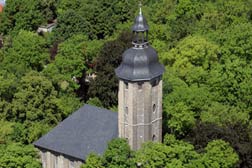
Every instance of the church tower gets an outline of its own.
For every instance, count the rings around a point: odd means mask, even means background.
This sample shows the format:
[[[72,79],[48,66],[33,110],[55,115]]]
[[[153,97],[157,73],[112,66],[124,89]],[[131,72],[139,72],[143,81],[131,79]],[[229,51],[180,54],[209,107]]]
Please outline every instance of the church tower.
[[[116,74],[119,79],[118,108],[119,112],[118,117],[119,137],[128,139],[129,144],[134,151],[140,148],[142,143],[148,141],[152,141],[161,142],[162,136],[162,75],[164,72],[164,66],[159,63],[157,52],[148,44],[148,35],[149,27],[145,18],[142,13],[141,8],[139,14],[136,18],[133,26],[132,27],[132,47],[124,52],[121,65],[115,70]]]

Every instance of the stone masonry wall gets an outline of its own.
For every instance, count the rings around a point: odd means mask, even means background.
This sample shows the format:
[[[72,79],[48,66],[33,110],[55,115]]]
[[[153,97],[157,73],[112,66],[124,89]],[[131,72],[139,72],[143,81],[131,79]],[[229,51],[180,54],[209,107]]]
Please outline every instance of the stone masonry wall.
[[[131,148],[135,150],[140,148],[142,143],[148,141],[154,141],[161,142],[162,138],[162,80],[159,78],[151,82],[149,81],[140,83],[135,82],[131,82],[127,83],[121,80],[119,82],[119,91],[118,95],[119,101],[119,106],[118,108],[119,112],[118,119],[119,133],[119,137],[128,139],[129,144]]]

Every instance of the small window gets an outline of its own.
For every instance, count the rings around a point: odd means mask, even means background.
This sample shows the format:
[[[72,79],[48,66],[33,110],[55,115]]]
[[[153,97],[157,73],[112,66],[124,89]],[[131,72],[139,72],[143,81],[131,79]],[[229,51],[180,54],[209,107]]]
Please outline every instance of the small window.
[[[142,90],[142,87],[143,83],[142,82],[138,82],[138,89],[141,90]]]
[[[128,83],[127,82],[123,82],[125,83],[125,88],[128,89]]]
[[[156,111],[156,106],[157,105],[153,104],[153,113],[157,112]]]
[[[151,82],[152,86],[153,87],[157,86],[159,83],[159,79],[156,79]]]
[[[152,137],[152,141],[155,141],[156,139],[155,133]]]

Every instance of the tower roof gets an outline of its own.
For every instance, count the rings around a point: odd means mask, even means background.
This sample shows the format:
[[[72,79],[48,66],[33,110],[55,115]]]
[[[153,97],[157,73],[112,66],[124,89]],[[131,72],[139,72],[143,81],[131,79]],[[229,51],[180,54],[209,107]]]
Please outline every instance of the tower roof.
[[[127,50],[123,53],[123,57],[121,65],[115,70],[117,76],[121,79],[129,81],[147,81],[162,75],[164,71],[164,66],[159,63],[157,54],[155,50],[150,46],[146,46],[148,47],[141,48],[137,48],[133,47]]]
[[[144,36],[143,35],[141,40],[137,39],[137,40],[132,42],[134,46],[124,52],[122,58],[123,56],[122,62],[119,67],[115,70],[117,77],[123,80],[132,81],[148,81],[160,76],[164,73],[164,66],[159,63],[158,58],[157,52],[148,44],[148,38],[145,39],[147,40],[142,40]],[[138,34],[138,32],[143,32],[139,34],[148,34],[149,25],[148,27],[147,22],[147,21],[142,14],[141,8],[140,7],[140,12],[138,16],[136,17],[135,22],[132,28],[133,33]],[[138,35],[135,36],[138,38]]]
[[[139,14],[135,19],[134,25],[132,27],[132,31],[138,32],[147,31],[149,30],[149,25],[148,27],[147,21],[143,15],[142,12],[141,5],[140,8]]]

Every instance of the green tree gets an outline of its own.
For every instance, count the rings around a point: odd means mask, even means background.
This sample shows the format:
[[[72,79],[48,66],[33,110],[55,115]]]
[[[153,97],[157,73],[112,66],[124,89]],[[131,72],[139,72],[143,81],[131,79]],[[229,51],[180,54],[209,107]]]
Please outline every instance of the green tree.
[[[58,13],[58,25],[56,29],[56,33],[57,37],[62,37],[65,39],[77,33],[82,33],[87,35],[91,39],[104,39],[104,38],[112,35],[116,28],[116,24],[127,22],[129,18],[132,18],[133,11],[135,7],[134,1],[131,0],[127,1],[120,1],[116,0],[116,1],[109,0],[105,1],[90,0],[80,1],[78,0],[73,2],[61,1],[59,2]],[[109,20],[106,18],[110,18]]]
[[[219,36],[221,32],[230,26],[234,24],[235,25],[238,23],[243,23],[248,21],[250,15],[250,11],[249,6],[252,2],[249,0],[241,1],[243,0],[230,0],[228,1],[220,0],[218,1],[210,1],[203,2],[202,9],[203,7],[203,14],[200,21],[197,25],[197,32],[199,32],[208,36],[214,40]]]
[[[235,166],[239,159],[238,155],[234,152],[234,151],[229,145],[229,144],[224,141],[220,140],[214,140],[209,143],[205,149],[205,152],[199,160],[193,161],[189,167],[200,168],[204,167],[209,168],[207,167],[216,168],[226,168],[235,167]]]
[[[40,162],[38,160],[38,152],[37,152],[32,145],[26,146],[22,145],[13,143],[14,144],[6,145],[0,145],[0,167],[3,168],[16,168],[20,167],[33,168],[40,168],[42,167]]]
[[[222,64],[217,64],[217,65],[213,67],[212,71],[210,71],[209,75],[208,82],[207,82],[211,92],[216,97],[215,99],[220,102],[223,103],[227,104],[231,106],[237,106],[241,108],[241,111],[245,110],[246,111],[251,109],[251,100],[250,98],[252,94],[251,86],[252,82],[251,76],[252,74],[252,70],[250,64],[247,64],[245,60],[240,59],[235,56],[230,55],[227,59],[227,57],[222,58]]]
[[[52,129],[52,127],[48,124],[43,122],[43,121],[41,122],[32,122],[34,123],[29,122],[25,122],[24,125],[25,129],[24,129],[26,132],[25,137],[23,137],[23,141],[21,141],[22,143],[26,144],[30,144],[37,140]],[[20,141],[16,141],[19,142],[20,142]]]
[[[115,167],[124,168],[131,167],[135,164],[130,160],[132,153],[132,151],[131,151],[127,141],[126,139],[122,139],[119,138],[111,140],[108,144],[108,147],[105,152],[103,156],[101,156],[101,157],[95,154],[91,153],[88,157],[86,163],[81,167],[84,168],[91,168],[95,167],[102,168],[108,167],[109,168],[117,168]]]
[[[158,24],[167,24],[169,17],[169,15],[173,14],[175,12],[176,6],[177,4],[175,0],[160,0],[162,1],[155,2],[151,8],[150,11],[151,15],[152,14],[150,19],[155,23]]]
[[[208,88],[209,87],[199,87],[196,85],[188,86],[184,81],[177,77],[175,72],[169,69],[168,68],[164,74],[164,88],[163,109],[164,111],[163,115],[164,119],[163,123],[164,133],[170,132],[174,132],[177,136],[182,136],[186,135],[195,124],[196,120],[207,110],[214,100],[214,98]]]
[[[194,112],[190,110],[188,106],[181,102],[180,102],[172,106],[167,105],[164,107],[167,114],[168,115],[166,120],[169,130],[170,128],[171,133],[175,134],[178,136],[182,136],[186,134],[195,124],[195,117],[194,119],[195,114]]]
[[[14,94],[16,90],[17,86],[17,81],[16,83],[17,79],[16,76],[12,73],[10,73],[5,70],[0,70],[0,99],[1,101],[1,99],[9,102],[11,101]]]
[[[166,163],[168,159],[168,148],[160,143],[156,143],[148,142],[149,143],[145,143],[140,150],[136,152],[135,161],[135,163],[139,166],[137,167],[148,168],[154,167],[158,168],[165,167]]]
[[[82,16],[83,16],[88,20],[90,27],[90,29],[85,33],[88,33],[90,39],[102,39],[111,35],[115,31],[117,23],[123,23],[127,21],[128,21],[128,19],[132,17],[133,11],[135,7],[134,1],[131,0],[127,1],[118,1],[120,0],[113,1],[115,0],[99,1],[87,0],[88,5],[83,5],[80,9],[81,12],[82,10]],[[109,21],[106,19],[110,17]]]
[[[61,121],[62,117],[61,112],[57,108],[55,101],[57,94],[50,80],[43,76],[37,72],[31,71],[24,76],[21,80],[13,99],[10,110],[5,113],[5,118],[8,120],[23,122],[25,121],[36,122],[44,120],[47,124],[55,124],[59,121]]]
[[[116,168],[116,167],[120,168],[124,168],[131,167],[129,166],[133,163],[130,160],[131,152],[130,148],[126,139],[121,139],[117,138],[119,139],[115,139],[110,142],[109,141],[108,148],[104,154],[105,163],[105,167],[112,168]]]
[[[169,51],[170,52],[163,56],[165,57],[161,57],[162,62],[166,65],[172,66],[175,71],[179,77],[189,84],[195,83],[199,85],[205,82],[208,75],[208,71],[212,68],[212,65],[218,61],[218,57],[219,49],[218,45],[208,41],[204,38],[200,36],[188,36],[177,44],[177,46]]]
[[[117,40],[111,41],[105,43],[101,50],[99,55],[96,60],[97,64],[96,63],[95,69],[97,76],[95,79],[90,82],[88,93],[89,97],[96,97],[100,99],[103,103],[104,108],[105,107],[110,107],[116,104],[117,104],[117,99],[118,81],[116,77],[114,72],[115,68],[117,68],[121,62],[122,57],[121,59],[122,54],[130,45],[131,37],[129,33],[127,32],[122,32],[118,38]]]
[[[251,144],[252,146],[251,135],[251,128],[249,128],[247,124],[245,125],[237,124],[233,125],[231,124],[224,126],[220,126],[213,124],[209,124],[199,122],[193,130],[187,135],[186,140],[193,144],[195,146],[196,150],[200,151],[204,150],[205,146],[210,142],[217,139],[221,139],[224,141],[229,142],[230,146],[232,146],[235,150],[239,157],[238,167],[251,167],[252,165],[251,163],[252,159],[252,151]],[[218,152],[212,156],[211,157],[219,156],[222,152]],[[232,154],[229,159],[233,158],[237,157]],[[219,149],[221,150],[225,153],[226,153],[225,149]],[[235,160],[231,161],[230,159],[229,163],[231,163]],[[228,156],[225,154],[221,155],[224,156]],[[220,145],[221,148],[224,145]],[[232,149],[228,149],[229,152]],[[211,155],[207,155],[207,157],[209,156]],[[222,161],[225,161],[225,157],[224,160]],[[212,160],[211,162],[208,163],[212,163]],[[222,162],[219,163],[223,164]],[[219,143],[214,143],[217,144]],[[210,146],[209,149],[210,150]]]
[[[25,144],[27,144],[27,131],[24,124],[19,123],[17,122],[13,122],[11,129],[12,127],[12,131],[9,137],[10,137],[12,143],[13,142]]]
[[[193,0],[180,0],[179,2],[178,0],[174,10],[174,13],[167,17],[167,24],[172,26],[171,27],[170,32],[171,30],[171,39],[173,40],[173,44],[174,43],[187,36],[188,35],[189,35],[194,31],[196,23],[200,20],[202,13],[202,5],[199,1]]]
[[[8,123],[3,123],[7,126],[3,127],[5,128],[9,125],[10,126],[9,132],[8,134],[4,134],[6,135],[5,139],[9,140],[8,141],[4,141],[8,143],[8,144],[15,143],[29,144],[33,142],[49,131],[51,128],[48,124],[41,122],[32,122],[34,123],[28,122],[23,123],[15,122],[10,122]]]
[[[85,164],[82,165],[81,168],[106,168],[103,166],[103,162],[101,157],[93,153],[92,153],[90,154],[89,154],[86,160]]]
[[[250,115],[248,111],[239,107],[226,105],[216,102],[211,102],[208,106],[204,106],[205,109],[201,114],[200,118],[202,122],[207,123],[211,123],[216,124],[221,126],[225,126],[229,124],[245,124],[249,123],[250,119]]]
[[[56,18],[56,12],[57,0],[42,0],[44,1],[40,1],[39,8],[42,13],[43,17],[46,21],[51,21]]]
[[[99,107],[103,107],[102,104],[102,102],[96,97],[94,98],[89,98],[89,101],[88,99],[87,104],[93,105]]]
[[[252,59],[252,32],[252,24],[250,23],[244,23],[240,22],[242,23],[232,25],[223,32],[220,36],[216,38],[216,41],[222,46],[221,49],[221,55],[225,58],[223,59],[228,59],[228,57],[237,57],[247,61],[248,64]]]
[[[67,0],[60,0],[62,1],[58,1],[57,4],[57,15],[59,16],[66,12],[68,9],[72,10],[76,10],[74,11],[78,10],[78,8],[82,5],[80,0],[69,1]],[[85,1],[87,0],[83,1],[83,2],[87,2]]]
[[[42,13],[39,9],[40,5],[40,1],[28,0],[17,1],[13,0],[9,0],[5,7],[4,11],[1,17],[0,33],[1,32],[7,34],[11,33],[17,34],[20,30],[24,30],[31,31],[37,30],[38,26],[42,24],[45,20],[43,17]]]
[[[10,72],[16,73],[14,74],[19,77],[23,75],[26,72],[31,69],[39,71],[41,71],[47,62],[49,58],[49,55],[46,49],[47,44],[46,43],[45,39],[44,39],[36,34],[31,32],[25,31],[20,31],[17,36],[13,37],[12,44],[11,42],[11,47],[7,48],[5,52],[4,53],[4,58],[2,63],[1,64],[1,69],[6,69]]]
[[[182,168],[187,166],[186,165],[192,161],[198,159],[200,155],[195,151],[193,145],[190,144],[179,140],[176,140],[174,136],[166,134],[164,138],[164,144],[158,143],[148,142],[144,144],[140,150],[136,152],[135,158],[134,158],[136,163],[139,167],[146,168],[156,167],[158,168],[167,167],[171,168],[174,167]]]
[[[86,33],[88,35],[89,28],[90,24],[83,15],[81,15],[80,11],[72,9],[70,9],[58,16],[57,21],[57,26],[54,31],[54,33],[56,40],[65,40],[70,37],[76,34],[84,34]]]
[[[4,144],[9,142],[10,138],[11,133],[12,135],[13,130],[12,125],[13,127],[13,123],[5,121],[0,121],[0,126],[1,124],[0,131],[0,144]]]
[[[43,73],[44,74],[50,78],[51,78],[54,85],[58,85],[59,90],[66,93],[71,93],[75,90],[79,88],[78,80],[83,76],[83,74],[87,69],[86,55],[87,41],[87,37],[83,35],[74,35],[74,36],[65,41],[58,46],[58,49],[57,54],[55,60],[54,60],[44,68]]]
[[[72,93],[64,94],[58,93],[57,99],[55,100],[55,104],[56,104],[59,111],[61,112],[62,120],[66,118],[76,110],[82,106],[83,104],[80,100],[80,98],[75,95],[77,94]]]

